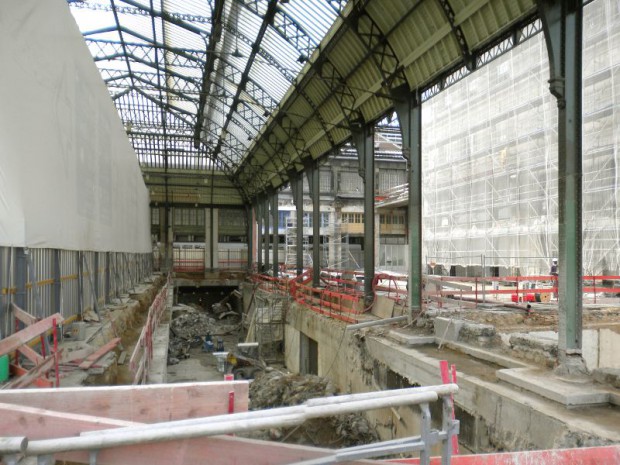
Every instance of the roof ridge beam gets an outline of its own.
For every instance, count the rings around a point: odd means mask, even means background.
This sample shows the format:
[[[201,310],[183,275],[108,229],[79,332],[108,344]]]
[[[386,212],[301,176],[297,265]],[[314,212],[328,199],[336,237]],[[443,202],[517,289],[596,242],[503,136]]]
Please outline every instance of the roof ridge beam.
[[[212,10],[212,29],[206,49],[207,59],[203,73],[200,93],[200,97],[194,130],[194,146],[197,147],[201,144],[201,133],[203,125],[204,108],[208,97],[209,91],[210,78],[215,66],[215,62],[217,58],[216,53],[216,44],[220,41],[222,33],[222,24],[223,12],[225,4],[225,0],[214,0],[215,4]]]
[[[239,102],[241,94],[245,89],[246,84],[249,79],[249,74],[254,62],[256,56],[261,47],[261,43],[265,35],[267,28],[274,16],[277,4],[277,0],[269,0],[266,12],[262,23],[257,35],[245,68],[243,72],[235,93],[234,102]],[[231,106],[223,126],[223,130],[226,130],[233,113],[235,112],[235,108]],[[222,138],[221,136],[214,150],[214,156],[217,156],[221,150],[221,142]],[[202,122],[198,120],[197,127],[202,126]]]

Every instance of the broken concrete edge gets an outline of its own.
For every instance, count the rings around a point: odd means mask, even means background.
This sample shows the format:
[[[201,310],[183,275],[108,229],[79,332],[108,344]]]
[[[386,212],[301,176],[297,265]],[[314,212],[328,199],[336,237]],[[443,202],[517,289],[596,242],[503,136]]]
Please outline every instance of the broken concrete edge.
[[[169,323],[160,323],[153,333],[153,358],[151,361],[147,375],[148,384],[158,384],[167,382],[167,370],[168,350],[170,327]],[[166,313],[170,313],[170,309],[168,306]]]
[[[122,335],[129,325],[130,321],[136,313],[142,311],[142,306],[146,312],[153,300],[166,281],[163,275],[153,274],[147,282],[139,284],[135,287],[143,292],[135,294],[136,298],[126,301],[121,304],[113,303],[101,309],[102,321],[97,323],[93,322],[86,323],[86,341],[79,341],[68,339],[61,342],[60,346],[79,343],[78,348],[83,349],[87,347],[95,351],[113,339]],[[88,384],[90,376],[100,376],[106,373],[116,366],[117,362],[116,349],[124,350],[122,344],[97,362],[96,366],[86,370],[74,370],[61,377],[61,387],[79,386]]]
[[[592,375],[594,380],[599,383],[609,385],[615,388],[620,389],[620,368],[597,368],[592,371]]]
[[[620,442],[620,435],[617,430],[611,431],[598,423],[595,419],[575,423],[571,411],[559,403],[543,397],[535,396],[516,385],[506,382],[489,381],[458,371],[459,392],[455,396],[455,405],[475,421],[476,441],[490,441],[478,439],[478,433],[492,437],[493,448],[501,447],[513,449],[546,449],[562,447],[576,447],[579,438],[585,438],[593,445]],[[418,351],[414,348],[405,348],[383,337],[366,337],[366,345],[369,356],[386,365],[411,382],[426,385],[436,384],[440,381],[439,360]],[[530,442],[523,444],[524,438],[518,435],[529,430],[540,430],[540,432],[529,434]],[[613,393],[607,393],[606,400],[616,405],[620,395]],[[477,425],[481,419],[485,425]],[[482,444],[482,450],[489,444]],[[511,444],[503,444],[507,440]]]
[[[477,359],[483,360],[507,368],[530,368],[532,366],[524,362],[487,350],[475,347],[467,344],[456,342],[448,342],[443,345],[448,348],[471,356]],[[436,343],[438,341],[434,338]]]
[[[540,369],[534,368],[518,368],[516,369],[505,369],[497,371],[497,377],[501,380],[519,387],[523,389],[559,403],[568,407],[573,407],[589,405],[613,404],[617,401],[617,396],[612,396],[610,390],[586,382],[576,383],[570,383],[546,371],[543,377]]]

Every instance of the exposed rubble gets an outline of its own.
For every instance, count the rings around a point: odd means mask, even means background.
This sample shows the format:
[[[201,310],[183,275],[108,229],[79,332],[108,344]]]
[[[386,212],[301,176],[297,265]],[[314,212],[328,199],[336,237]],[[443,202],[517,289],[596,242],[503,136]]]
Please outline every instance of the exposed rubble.
[[[234,312],[230,312],[221,319],[212,317],[197,304],[186,305],[180,304],[173,308],[172,319],[170,326],[170,337],[168,355],[168,364],[173,365],[182,360],[190,357],[190,349],[202,347],[208,337],[214,339],[220,336],[228,335],[239,332],[240,327],[240,319],[238,314]]]
[[[345,447],[370,443],[379,440],[376,432],[362,414],[347,414],[307,421],[303,425],[293,428],[273,428],[267,432],[263,432],[259,435],[253,434],[252,437],[268,438],[293,443],[327,447]],[[285,374],[275,371],[270,371],[259,376],[250,384],[250,409],[254,410],[296,405],[303,403],[312,398],[336,395],[336,387],[329,379],[313,375]]]

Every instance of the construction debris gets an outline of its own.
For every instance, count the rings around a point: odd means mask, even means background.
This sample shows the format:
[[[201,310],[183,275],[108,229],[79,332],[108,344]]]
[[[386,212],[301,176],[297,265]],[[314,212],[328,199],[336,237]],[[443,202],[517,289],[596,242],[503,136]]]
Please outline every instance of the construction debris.
[[[170,327],[170,334],[168,354],[168,365],[174,365],[190,357],[190,349],[202,347],[208,339],[215,341],[216,337],[237,333],[241,327],[239,314],[235,312],[228,312],[218,315],[218,319],[214,318],[208,313],[203,310],[199,310],[200,306],[193,304],[185,305],[181,304],[174,307]]]
[[[172,320],[170,327],[173,336],[190,341],[198,337],[203,337],[210,333],[213,336],[228,334],[239,330],[240,326],[238,323],[234,324],[230,324],[225,321],[219,321],[209,316],[205,313],[192,312],[183,313]]]
[[[235,289],[223,299],[212,306],[211,311],[216,314],[227,312],[232,312],[232,307],[230,303],[230,298],[234,297],[240,300],[242,296],[239,290]]]
[[[362,414],[348,414],[307,421],[303,425],[292,428],[280,428],[262,432],[258,435],[252,434],[253,438],[276,439],[291,443],[319,446],[338,447],[345,447],[370,443],[378,440],[378,434]],[[250,409],[254,410],[303,404],[308,399],[335,395],[337,391],[331,380],[314,375],[284,374],[277,371],[268,371],[257,376],[250,386]]]

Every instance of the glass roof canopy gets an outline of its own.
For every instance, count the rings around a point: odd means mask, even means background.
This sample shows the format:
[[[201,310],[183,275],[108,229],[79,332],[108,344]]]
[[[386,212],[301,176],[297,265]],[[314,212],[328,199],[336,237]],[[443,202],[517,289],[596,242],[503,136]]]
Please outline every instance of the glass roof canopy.
[[[273,113],[304,65],[340,13],[345,1],[306,0],[301,1],[271,0],[69,0],[70,8],[82,33],[113,99],[144,171],[175,170],[209,171],[215,168],[232,176],[268,118]]]
[[[207,193],[195,186],[194,196],[183,195],[184,202],[213,204],[214,195],[237,205],[251,203],[255,198],[281,186],[291,178],[349,141],[355,129],[378,121],[394,108],[395,99],[413,99],[412,90],[424,101],[527,38],[538,13],[537,0],[482,0],[477,2],[424,0],[365,0],[361,3],[339,0],[67,0],[115,102],[145,174],[159,178],[149,186],[164,186],[167,205],[169,185],[179,184],[180,176],[207,185],[206,174],[221,182]]]

